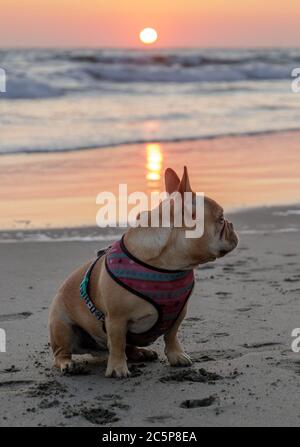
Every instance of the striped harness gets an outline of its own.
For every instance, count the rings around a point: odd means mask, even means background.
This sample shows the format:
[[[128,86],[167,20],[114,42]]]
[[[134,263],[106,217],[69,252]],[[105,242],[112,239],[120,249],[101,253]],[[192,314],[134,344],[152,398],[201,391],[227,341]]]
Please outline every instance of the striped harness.
[[[169,331],[179,316],[192,292],[194,284],[194,274],[193,270],[184,271],[182,270],[170,270],[162,269],[151,266],[136,258],[125,247],[123,235],[122,239],[116,242],[106,250],[100,252],[98,257],[89,268],[80,286],[80,293],[90,310],[98,320],[104,321],[104,314],[95,307],[88,293],[88,286],[92,270],[98,260],[105,254],[105,263],[106,269],[111,278],[128,291],[152,304],[157,310],[158,314],[158,318],[155,324],[147,331],[140,334],[127,331],[127,343],[136,346],[147,346],[151,344],[159,337]]]

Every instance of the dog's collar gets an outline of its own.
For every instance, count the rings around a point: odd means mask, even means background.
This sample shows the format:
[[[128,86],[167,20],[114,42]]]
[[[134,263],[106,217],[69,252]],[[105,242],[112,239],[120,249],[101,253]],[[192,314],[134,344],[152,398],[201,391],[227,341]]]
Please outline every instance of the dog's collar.
[[[172,273],[176,274],[185,272],[185,270],[173,270],[161,268],[150,265],[143,261],[137,258],[132,254],[130,252],[126,247],[124,242],[125,234],[121,238],[120,242],[120,246],[123,252],[133,261],[141,266],[151,270],[153,270],[158,272],[172,274]]]

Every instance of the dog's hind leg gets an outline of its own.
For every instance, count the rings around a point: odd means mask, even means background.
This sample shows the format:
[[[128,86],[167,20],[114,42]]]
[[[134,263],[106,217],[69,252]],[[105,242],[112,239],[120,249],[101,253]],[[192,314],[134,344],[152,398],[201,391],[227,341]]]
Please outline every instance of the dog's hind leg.
[[[155,351],[151,349],[138,347],[130,345],[127,345],[126,350],[126,354],[129,361],[133,362],[137,362],[154,361],[158,359],[158,355]]]
[[[54,359],[54,366],[60,369],[62,373],[66,373],[71,371],[73,367],[72,356],[72,341],[74,336],[73,331],[72,324],[61,320],[52,319],[49,324],[50,334],[50,342],[53,353]]]

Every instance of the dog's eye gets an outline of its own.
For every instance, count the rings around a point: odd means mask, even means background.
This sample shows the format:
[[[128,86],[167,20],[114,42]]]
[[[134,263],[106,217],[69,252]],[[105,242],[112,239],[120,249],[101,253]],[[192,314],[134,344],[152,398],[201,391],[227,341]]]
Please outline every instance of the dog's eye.
[[[224,216],[222,216],[219,218],[219,222],[222,226],[224,224],[225,220]]]

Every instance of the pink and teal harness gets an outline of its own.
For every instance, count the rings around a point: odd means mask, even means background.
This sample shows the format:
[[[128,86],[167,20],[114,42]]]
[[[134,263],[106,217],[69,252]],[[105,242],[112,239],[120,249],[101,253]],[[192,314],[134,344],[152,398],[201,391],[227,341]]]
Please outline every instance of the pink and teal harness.
[[[104,314],[95,307],[88,293],[88,286],[92,270],[99,259],[105,254],[105,263],[106,269],[109,274],[119,285],[135,295],[149,302],[157,309],[158,315],[158,320],[150,329],[143,333],[139,334],[127,331],[127,343],[136,346],[146,346],[151,344],[159,337],[167,333],[171,328],[179,316],[192,292],[194,284],[194,275],[193,270],[184,271],[180,270],[169,270],[157,268],[149,265],[134,257],[126,248],[124,242],[123,238],[116,242],[106,250],[101,252],[87,272],[80,286],[80,293],[90,310],[98,320],[104,321]]]

